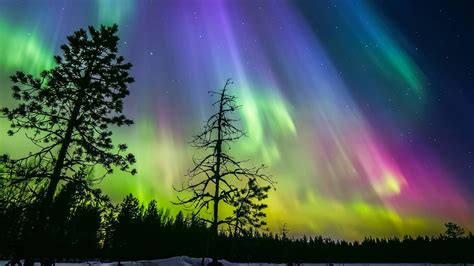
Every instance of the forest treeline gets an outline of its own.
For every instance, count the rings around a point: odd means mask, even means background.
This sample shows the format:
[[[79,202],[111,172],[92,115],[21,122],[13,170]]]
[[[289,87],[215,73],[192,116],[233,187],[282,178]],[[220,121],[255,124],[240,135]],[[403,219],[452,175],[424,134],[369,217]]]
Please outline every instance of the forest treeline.
[[[154,200],[145,204],[130,194],[120,204],[113,204],[97,190],[95,194],[86,193],[79,188],[72,185],[62,187],[53,204],[54,215],[50,221],[51,231],[50,242],[46,243],[34,238],[34,217],[38,215],[37,203],[26,206],[12,206],[1,209],[0,228],[0,259],[7,260],[18,258],[48,258],[55,261],[67,261],[71,262],[90,260],[113,261],[140,260],[166,258],[185,254],[192,257],[208,257],[210,245],[211,228],[202,221],[192,216],[187,216],[180,212],[176,215],[170,215],[169,211],[162,208]],[[425,236],[397,238],[375,238],[369,237],[359,242],[338,241],[320,236],[302,237],[291,237],[285,232],[273,233],[260,230],[236,235],[231,232],[221,231],[217,240],[217,257],[236,262],[272,262],[287,263],[310,262],[427,262],[439,263],[474,262],[474,234],[464,234],[461,228],[454,224],[447,224],[447,231],[437,236]]]

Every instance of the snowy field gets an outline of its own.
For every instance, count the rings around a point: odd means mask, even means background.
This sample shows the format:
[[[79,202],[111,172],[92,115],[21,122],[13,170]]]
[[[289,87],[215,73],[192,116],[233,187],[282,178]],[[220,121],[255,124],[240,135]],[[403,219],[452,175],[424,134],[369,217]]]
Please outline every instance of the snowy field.
[[[155,260],[151,260],[131,262],[121,262],[120,265],[122,266],[198,266],[202,265],[202,258],[192,258],[185,256],[181,256],[179,257],[174,257],[165,259]],[[424,264],[418,263],[409,264],[411,263],[401,264],[377,264],[379,263],[365,264],[362,263],[358,264],[326,264],[322,263],[318,264],[292,264],[294,265],[309,266],[313,265],[314,266],[364,266],[368,265],[373,266],[396,266],[400,265],[407,266],[423,266],[434,265],[438,266],[461,265],[466,266],[464,265],[474,266],[474,264],[432,264],[428,263]],[[117,262],[105,263],[97,262],[89,261],[91,262],[75,263],[56,263],[55,266],[118,266],[119,264]],[[256,263],[233,263],[223,260],[222,261],[223,265],[227,265],[242,266],[246,265],[253,266],[277,266],[288,265],[286,264]],[[5,266],[8,261],[0,261],[0,266]],[[205,259],[204,264],[205,266],[211,260],[209,259]],[[40,263],[35,263],[35,266],[40,266]]]

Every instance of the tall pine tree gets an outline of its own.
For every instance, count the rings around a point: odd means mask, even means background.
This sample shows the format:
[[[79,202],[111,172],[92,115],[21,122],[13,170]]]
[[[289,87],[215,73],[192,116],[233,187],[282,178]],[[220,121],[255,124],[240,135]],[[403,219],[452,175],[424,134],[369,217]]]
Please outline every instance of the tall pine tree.
[[[52,205],[60,183],[72,183],[90,190],[94,182],[113,172],[114,168],[135,173],[131,166],[135,161],[134,155],[126,152],[127,148],[125,144],[113,145],[111,126],[132,125],[132,121],[123,115],[123,99],[129,94],[128,85],[134,81],[129,72],[132,65],[125,62],[124,58],[118,55],[117,45],[119,40],[117,35],[118,25],[108,27],[102,26],[97,30],[92,26],[86,31],[82,29],[67,37],[68,43],[61,46],[62,55],[55,56],[56,65],[53,69],[44,71],[37,77],[20,71],[11,76],[13,97],[19,103],[13,108],[4,108],[0,111],[10,122],[11,128],[8,132],[9,136],[22,132],[33,145],[32,151],[20,158],[12,158],[7,155],[1,156],[0,179],[1,196],[3,201],[20,200],[11,195],[21,195],[25,198],[33,198],[41,203],[40,214],[38,218],[38,228],[47,226]]]

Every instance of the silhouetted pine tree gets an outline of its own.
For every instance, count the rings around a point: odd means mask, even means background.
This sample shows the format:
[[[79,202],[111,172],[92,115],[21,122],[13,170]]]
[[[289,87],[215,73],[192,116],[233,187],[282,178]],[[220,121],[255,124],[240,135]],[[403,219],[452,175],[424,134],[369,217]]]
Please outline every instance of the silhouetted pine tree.
[[[140,241],[143,246],[143,255],[142,259],[152,259],[156,256],[157,250],[161,250],[167,245],[163,240],[162,242],[164,227],[166,222],[163,216],[163,210],[159,209],[156,200],[151,200],[148,204],[143,214],[142,229],[144,233]]]
[[[446,223],[445,224],[446,229],[445,233],[445,236],[450,239],[455,239],[460,237],[464,235],[464,229],[460,226],[454,223],[450,222]]]
[[[101,179],[107,174],[112,173],[115,167],[124,171],[137,172],[129,166],[136,162],[133,154],[124,154],[127,148],[124,143],[114,147],[112,143],[110,126],[132,125],[132,121],[123,116],[123,98],[129,94],[127,87],[134,80],[129,75],[130,63],[125,63],[123,57],[117,54],[117,25],[110,27],[102,26],[99,30],[89,27],[88,32],[82,29],[67,37],[68,43],[61,46],[62,56],[55,56],[56,65],[53,69],[43,71],[38,78],[20,71],[11,77],[13,97],[19,104],[12,109],[2,108],[2,113],[10,122],[11,128],[7,134],[13,135],[22,131],[36,148],[23,157],[13,159],[6,155],[1,156],[0,179],[1,201],[19,201],[18,194],[24,199],[38,199],[42,202],[37,221],[38,235],[34,238],[38,247],[47,247],[52,240],[50,232],[45,233],[39,228],[48,228],[47,222],[51,220],[51,210],[58,185],[62,183],[74,182],[90,189],[93,182]],[[99,165],[104,169],[94,173],[103,172],[98,176],[90,175]]]
[[[127,259],[139,259],[138,257],[134,257],[138,254],[142,225],[143,206],[140,204],[138,199],[131,194],[129,194],[120,205],[116,220],[112,226],[111,239],[110,244],[118,259],[122,260]]]
[[[227,222],[233,226],[233,235],[236,236],[240,235],[251,234],[255,229],[259,229],[266,225],[266,223],[263,219],[267,215],[262,211],[269,206],[260,202],[267,198],[267,194],[271,187],[269,186],[259,186],[255,178],[249,178],[246,187],[238,190],[230,202],[234,208],[233,215],[227,218]]]

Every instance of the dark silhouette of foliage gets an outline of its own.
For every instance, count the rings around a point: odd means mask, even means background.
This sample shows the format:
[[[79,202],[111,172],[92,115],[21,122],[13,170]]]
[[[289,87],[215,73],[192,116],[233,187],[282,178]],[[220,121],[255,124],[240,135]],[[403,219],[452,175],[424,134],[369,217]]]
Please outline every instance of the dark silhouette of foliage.
[[[123,98],[129,94],[127,85],[134,80],[129,75],[130,63],[124,63],[124,58],[117,55],[117,43],[119,39],[116,35],[118,26],[108,27],[102,26],[99,31],[90,26],[88,32],[82,29],[67,38],[69,43],[61,46],[63,56],[55,56],[56,67],[42,72],[38,78],[19,71],[11,77],[13,84],[13,98],[20,103],[13,109],[3,108],[2,113],[10,122],[11,128],[8,132],[10,136],[22,131],[38,149],[21,158],[13,159],[6,155],[2,156],[2,186],[18,187],[25,194],[32,193],[36,198],[40,192],[44,194],[44,201],[48,206],[52,202],[59,182],[81,181],[86,188],[91,181],[101,179],[96,177],[85,180],[96,166],[102,166],[106,175],[112,173],[114,167],[135,173],[129,166],[135,162],[133,154],[122,154],[128,147],[124,144],[117,145],[116,152],[112,143],[110,126],[129,125],[133,122],[121,114],[123,109]],[[23,187],[26,183],[28,191]]]
[[[447,222],[449,223],[445,223],[446,230],[445,232],[445,236],[450,239],[456,239],[464,235],[464,233],[465,233],[463,228],[456,224],[451,222]]]
[[[112,206],[106,197],[98,198],[92,195],[86,196],[71,185],[63,186],[57,196],[53,207],[56,214],[51,223],[57,227],[54,240],[54,252],[49,254],[50,258],[59,261],[77,262],[86,260],[119,261],[156,259],[187,255],[193,257],[204,257],[208,254],[205,245],[206,236],[212,233],[212,228],[205,222],[193,215],[187,216],[182,213],[172,216],[157,205],[156,201],[152,201],[145,206],[132,195],[127,196],[122,203]],[[288,236],[288,229],[276,234],[263,231],[253,231],[246,234],[220,233],[217,240],[219,244],[216,248],[217,255],[230,261],[244,263],[250,262],[287,263],[378,263],[382,262],[399,263],[470,263],[474,261],[474,237],[471,233],[460,235],[456,238],[448,238],[443,234],[436,236],[425,236],[397,238],[378,238],[368,237],[361,241],[350,242],[341,240],[334,240],[320,236],[304,236],[299,238]],[[31,215],[35,213],[38,208],[34,205],[20,212],[12,204],[7,208],[1,208],[0,223],[0,259],[24,258],[28,256],[37,258],[43,250],[25,248],[31,237],[29,233]],[[119,243],[113,242],[120,239]]]
[[[178,204],[182,204],[187,208],[193,210],[195,215],[199,215],[203,209],[212,209],[212,218],[210,219],[200,216],[202,220],[209,223],[212,229],[212,245],[215,250],[219,225],[225,224],[229,226],[236,225],[240,227],[262,225],[257,221],[240,216],[235,219],[228,217],[219,217],[219,206],[223,204],[233,208],[259,208],[255,213],[259,213],[258,220],[262,218],[263,205],[257,205],[246,203],[240,190],[238,184],[242,179],[251,180],[253,187],[248,189],[254,189],[254,193],[266,194],[266,189],[258,190],[258,180],[273,184],[272,178],[261,172],[264,166],[249,168],[244,166],[245,161],[236,159],[230,154],[231,144],[236,142],[244,136],[245,132],[237,127],[238,119],[233,118],[233,113],[241,107],[236,104],[237,97],[228,93],[229,86],[234,83],[229,78],[220,91],[210,91],[211,96],[217,96],[217,100],[211,105],[217,107],[217,112],[211,115],[205,123],[203,132],[193,137],[192,146],[205,152],[204,158],[193,158],[194,166],[188,173],[189,178],[178,191],[187,193],[182,197],[178,197]],[[213,264],[218,264],[215,251],[212,256]]]
[[[45,228],[53,228],[52,224],[48,225],[48,221],[54,221],[52,216],[59,215],[53,211],[54,199],[59,185],[73,183],[75,187],[91,191],[93,183],[100,180],[106,175],[112,173],[114,168],[135,173],[135,169],[130,169],[130,165],[136,163],[133,154],[124,154],[127,148],[125,144],[113,145],[111,126],[131,125],[132,121],[123,115],[123,98],[129,94],[127,86],[134,81],[128,72],[132,65],[124,62],[124,57],[117,55],[117,24],[110,27],[101,26],[99,30],[89,26],[88,32],[82,29],[67,37],[68,43],[61,46],[62,56],[55,56],[56,65],[53,69],[43,71],[38,78],[20,71],[11,76],[13,97],[19,103],[14,109],[4,108],[0,111],[10,122],[11,129],[7,133],[13,135],[23,131],[35,148],[24,157],[12,159],[7,155],[1,156],[0,177],[0,201],[4,203],[24,201],[24,204],[39,203],[37,217],[35,241],[52,242],[56,237],[54,232],[45,232]],[[81,209],[83,215],[94,215],[92,210]],[[37,243],[43,247],[48,245]]]
[[[115,223],[113,224],[110,244],[112,248],[118,252],[118,254],[124,255],[130,252],[133,254],[137,252],[137,247],[136,243],[140,241],[140,234],[136,230],[140,230],[142,221],[143,213],[143,206],[139,203],[138,199],[134,197],[130,193],[119,206],[119,211]],[[119,257],[120,260],[124,258]]]
[[[110,208],[109,199],[101,194],[99,190],[87,191],[73,183],[69,183],[62,186],[54,200],[51,206],[51,213],[47,225],[39,225],[48,227],[44,232],[48,234],[48,245],[37,245],[36,241],[37,233],[36,229],[38,225],[37,218],[41,209],[41,202],[37,201],[19,210],[13,204],[1,209],[0,222],[2,229],[0,236],[1,242],[0,254],[18,258],[67,258],[86,259],[100,255],[100,230],[103,222],[101,214],[104,208]]]
[[[231,199],[231,203],[234,208],[233,215],[227,218],[227,222],[233,225],[234,229],[234,236],[248,234],[253,232],[253,229],[259,229],[266,225],[266,223],[263,219],[267,215],[262,211],[269,206],[260,202],[268,197],[267,193],[271,186],[259,186],[255,178],[249,178],[247,186],[237,191],[235,196]]]

